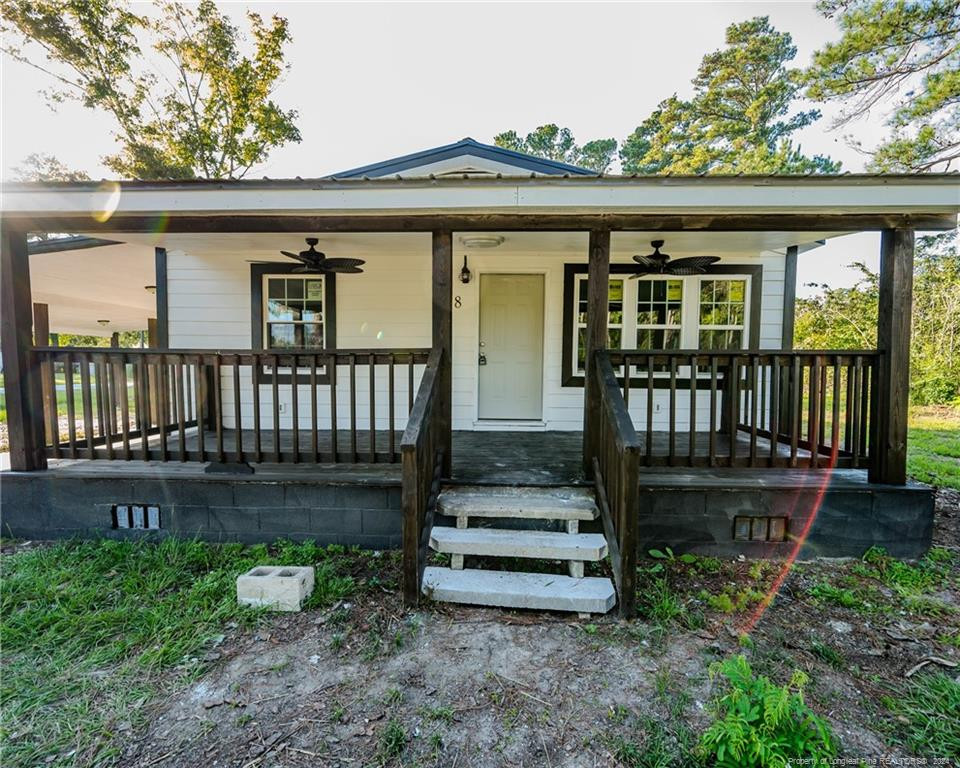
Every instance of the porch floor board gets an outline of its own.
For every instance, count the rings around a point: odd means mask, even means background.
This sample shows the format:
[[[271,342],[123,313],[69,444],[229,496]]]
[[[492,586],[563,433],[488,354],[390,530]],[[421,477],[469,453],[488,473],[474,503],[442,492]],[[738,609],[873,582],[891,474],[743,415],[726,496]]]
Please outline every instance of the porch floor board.
[[[563,485],[584,483],[581,464],[582,433],[562,431],[454,431],[453,436],[453,456],[452,481],[463,483],[518,485]],[[260,435],[264,463],[254,463],[255,474],[247,477],[264,479],[399,485],[401,480],[400,460],[391,463],[387,454],[389,435],[386,431],[378,431],[376,441],[378,462],[369,464],[369,432],[357,432],[357,464],[329,463],[331,444],[329,431],[318,432],[318,450],[327,459],[316,464],[312,460],[312,445],[309,431],[301,430],[299,434],[301,462],[273,463],[273,434],[269,431]],[[205,475],[206,463],[178,461],[179,441],[170,435],[167,446],[170,457],[168,462],[140,460],[136,440],[131,443],[132,460],[88,460],[80,447],[78,459],[49,459],[51,471],[80,475],[114,475],[132,477],[200,477]],[[676,475],[683,471],[688,478],[708,477],[735,471],[727,469],[656,468],[640,468],[643,473]],[[758,477],[802,476],[803,469],[754,469],[751,474]],[[669,448],[669,432],[654,432],[653,437],[653,454],[666,456]],[[227,463],[234,461],[235,430],[225,429],[222,436]],[[689,433],[677,433],[675,439],[677,461],[682,464],[689,446]],[[338,451],[342,461],[351,457],[349,433],[341,430],[338,434]],[[293,452],[293,430],[280,430],[280,450],[287,456]],[[206,431],[204,440],[209,462],[216,459],[216,435]],[[253,433],[243,430],[245,461],[252,463]],[[738,455],[749,454],[750,435],[742,432],[737,435]],[[729,436],[719,434],[715,436],[718,455],[729,454]],[[709,445],[709,433],[697,433],[696,440],[698,454],[705,455]],[[196,451],[200,444],[195,429],[186,438],[187,451]],[[769,455],[769,440],[757,438],[757,455]],[[159,449],[159,436],[150,437],[151,449]],[[789,456],[789,446],[778,446],[778,455]],[[394,445],[398,452],[402,433],[396,432]],[[810,456],[808,452],[800,450],[798,457]]]

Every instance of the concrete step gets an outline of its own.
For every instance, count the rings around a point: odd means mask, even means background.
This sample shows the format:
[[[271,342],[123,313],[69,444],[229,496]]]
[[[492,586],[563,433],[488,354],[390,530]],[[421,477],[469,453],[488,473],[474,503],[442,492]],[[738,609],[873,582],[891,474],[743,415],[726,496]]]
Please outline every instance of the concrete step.
[[[526,518],[550,520],[595,520],[599,514],[592,489],[571,487],[551,488],[495,486],[490,487],[476,486],[463,486],[444,489],[438,498],[438,510],[445,515],[465,517]]]
[[[452,554],[587,561],[599,561],[607,555],[607,545],[603,534],[573,534],[557,532],[514,530],[483,528],[458,528],[435,526],[431,531],[430,545],[435,551]]]
[[[486,606],[565,611],[584,613],[606,613],[616,604],[615,587],[609,579],[593,577],[578,579],[550,574],[507,572],[472,569],[457,570],[435,567],[426,567],[423,580],[423,593],[434,600]]]

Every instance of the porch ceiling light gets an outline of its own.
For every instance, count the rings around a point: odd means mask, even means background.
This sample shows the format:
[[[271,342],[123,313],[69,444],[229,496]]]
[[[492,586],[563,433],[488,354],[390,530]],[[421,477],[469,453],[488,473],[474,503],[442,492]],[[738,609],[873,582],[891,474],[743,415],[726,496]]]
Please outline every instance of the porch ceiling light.
[[[155,294],[157,289],[155,285],[146,285],[148,286],[144,286],[144,291],[145,289],[148,293]]]
[[[500,246],[505,240],[504,236],[486,235],[471,235],[461,237],[460,241],[462,245],[468,248],[494,248]]]
[[[104,326],[108,325],[110,321],[107,319],[101,319],[96,321],[98,322],[97,323],[102,326]]]

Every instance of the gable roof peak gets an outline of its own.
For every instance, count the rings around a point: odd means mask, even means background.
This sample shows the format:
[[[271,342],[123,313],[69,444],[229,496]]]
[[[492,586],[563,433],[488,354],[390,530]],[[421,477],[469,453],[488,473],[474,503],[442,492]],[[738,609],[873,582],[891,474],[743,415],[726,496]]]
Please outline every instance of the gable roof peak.
[[[332,174],[328,178],[342,178],[383,177],[393,175],[416,176],[428,176],[432,171],[428,166],[434,169],[444,167],[443,173],[449,173],[459,169],[456,158],[463,158],[472,168],[471,172],[525,175],[531,174],[552,176],[571,175],[595,175],[593,171],[566,163],[547,159],[490,144],[486,144],[468,136],[456,142]],[[476,167],[478,160],[487,162],[488,168]]]

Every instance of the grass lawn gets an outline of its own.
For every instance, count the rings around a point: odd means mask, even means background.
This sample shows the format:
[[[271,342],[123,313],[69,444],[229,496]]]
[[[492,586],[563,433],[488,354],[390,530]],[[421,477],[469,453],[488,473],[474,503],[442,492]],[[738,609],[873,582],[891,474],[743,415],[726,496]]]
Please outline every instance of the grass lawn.
[[[358,583],[354,570],[368,555],[307,544],[280,544],[275,547],[230,545],[213,546],[200,542],[169,539],[159,543],[112,541],[65,542],[2,556],[3,589],[0,604],[0,638],[3,672],[0,684],[0,742],[4,766],[57,765],[94,765],[111,762],[117,755],[118,735],[142,725],[146,704],[166,687],[197,677],[218,655],[215,649],[229,623],[255,627],[264,613],[236,605],[235,576],[259,563],[316,565],[317,586],[309,604],[316,608],[355,593]]]
[[[908,438],[908,471],[910,475],[920,481],[941,487],[948,487],[960,490],[960,409],[947,406],[917,407],[911,409]]]

